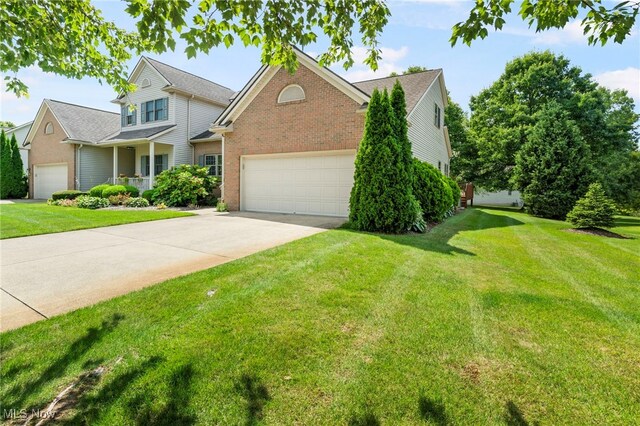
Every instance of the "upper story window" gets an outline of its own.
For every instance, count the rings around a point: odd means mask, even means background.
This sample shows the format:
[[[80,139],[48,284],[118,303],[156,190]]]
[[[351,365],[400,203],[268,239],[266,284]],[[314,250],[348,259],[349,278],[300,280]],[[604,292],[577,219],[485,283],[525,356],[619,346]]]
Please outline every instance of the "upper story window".
[[[441,111],[440,107],[436,104],[435,105],[435,110],[434,123],[437,128],[440,128],[441,126]]]
[[[150,80],[148,78],[144,78],[141,83],[141,86],[142,88],[149,87],[151,84]]]
[[[122,127],[124,127],[136,125],[137,113],[137,109],[133,106],[125,105],[121,107],[121,123]]]
[[[141,103],[141,122],[144,123],[150,122],[168,120],[168,98],[163,98],[155,100]]]
[[[44,133],[47,134],[53,134],[54,132],[53,124],[51,122],[47,122],[45,126]]]
[[[299,85],[293,84],[284,88],[280,93],[278,97],[278,103],[284,103],[288,102],[304,100],[305,98],[305,93],[303,89]]]

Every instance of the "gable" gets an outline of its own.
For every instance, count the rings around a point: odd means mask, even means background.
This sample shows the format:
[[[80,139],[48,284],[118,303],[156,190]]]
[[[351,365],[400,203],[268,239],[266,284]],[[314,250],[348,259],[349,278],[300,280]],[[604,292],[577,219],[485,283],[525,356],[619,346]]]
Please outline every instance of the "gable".
[[[67,133],[47,104],[47,100],[44,100],[39,108],[35,118],[24,140],[24,144],[28,144],[32,142],[35,137],[39,134],[44,134],[44,128],[48,122],[53,122],[55,133],[59,133],[64,134],[65,139],[69,137]]]

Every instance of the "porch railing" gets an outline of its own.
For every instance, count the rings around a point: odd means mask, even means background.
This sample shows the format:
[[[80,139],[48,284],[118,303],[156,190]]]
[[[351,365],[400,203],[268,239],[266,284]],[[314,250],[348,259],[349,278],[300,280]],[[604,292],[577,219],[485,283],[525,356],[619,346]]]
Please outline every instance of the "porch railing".
[[[148,177],[121,177],[123,178],[117,177],[119,178],[109,178],[108,183],[120,185],[128,185],[136,187],[140,192],[151,189],[150,178]]]

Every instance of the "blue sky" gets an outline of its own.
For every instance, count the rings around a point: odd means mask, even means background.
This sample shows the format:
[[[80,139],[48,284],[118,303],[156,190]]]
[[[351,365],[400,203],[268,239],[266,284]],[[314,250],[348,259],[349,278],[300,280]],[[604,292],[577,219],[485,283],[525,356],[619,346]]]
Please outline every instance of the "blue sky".
[[[631,36],[622,44],[609,43],[605,46],[589,46],[577,21],[570,22],[565,28],[536,34],[515,14],[508,19],[503,31],[490,34],[485,40],[477,40],[469,47],[465,45],[449,46],[452,25],[465,19],[474,3],[467,1],[435,0],[389,1],[392,16],[380,39],[383,52],[379,70],[375,73],[360,63],[364,57],[364,50],[356,41],[354,49],[356,65],[346,71],[338,64],[331,68],[351,81],[387,76],[392,71],[400,72],[413,64],[432,68],[443,68],[447,87],[453,99],[467,109],[469,98],[488,86],[500,76],[507,62],[530,51],[550,50],[555,53],[564,55],[585,72],[592,74],[599,83],[612,89],[626,88],[636,103],[636,111],[640,112],[640,37],[638,23]],[[36,68],[30,68],[18,73],[30,88],[30,98],[17,98],[2,89],[0,105],[0,120],[8,120],[18,124],[32,120],[42,100],[48,98],[114,111],[119,109],[108,101],[116,97],[114,92],[107,84],[101,86],[95,79],[73,80],[45,73]],[[194,59],[188,60],[183,52],[185,46],[179,42],[175,52],[151,56],[161,61],[201,76],[236,90],[240,89],[259,67],[260,51],[255,48],[246,48],[241,45],[214,49],[207,55],[200,54]],[[124,4],[119,2],[95,1],[107,17],[129,27],[132,21],[124,11]],[[312,54],[322,52],[327,45],[325,40],[320,40],[316,45],[307,47],[306,51]],[[136,64],[137,57],[129,62],[129,71]]]

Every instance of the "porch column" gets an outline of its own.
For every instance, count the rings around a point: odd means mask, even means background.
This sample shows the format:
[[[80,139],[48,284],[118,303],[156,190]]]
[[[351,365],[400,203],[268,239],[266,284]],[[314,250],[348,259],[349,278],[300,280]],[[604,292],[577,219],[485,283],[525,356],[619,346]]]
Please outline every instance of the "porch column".
[[[116,180],[118,176],[118,147],[114,145],[113,150],[113,183],[116,184]]]
[[[150,143],[149,141],[149,188],[153,188],[154,184],[155,176],[155,144],[152,140]]]

